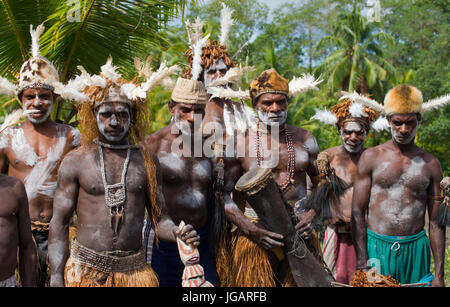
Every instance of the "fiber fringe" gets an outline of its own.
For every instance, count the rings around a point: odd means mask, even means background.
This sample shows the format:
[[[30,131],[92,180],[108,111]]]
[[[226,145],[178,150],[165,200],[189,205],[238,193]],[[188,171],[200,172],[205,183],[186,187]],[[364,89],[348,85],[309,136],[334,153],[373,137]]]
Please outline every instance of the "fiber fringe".
[[[65,285],[68,287],[158,287],[159,283],[158,279],[154,271],[148,264],[138,269],[126,272],[106,273],[102,272],[91,267],[74,262],[72,258],[69,258],[66,264],[65,271]]]

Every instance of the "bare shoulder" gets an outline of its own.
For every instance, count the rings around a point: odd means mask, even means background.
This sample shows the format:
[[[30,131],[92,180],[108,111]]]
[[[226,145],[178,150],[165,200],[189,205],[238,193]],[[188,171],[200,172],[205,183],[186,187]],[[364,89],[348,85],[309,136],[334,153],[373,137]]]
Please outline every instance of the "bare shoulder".
[[[288,126],[288,128],[291,132],[294,137],[295,141],[297,144],[301,144],[309,153],[314,154],[318,154],[319,150],[318,144],[315,138],[311,132],[305,129],[299,127],[293,126]]]
[[[421,148],[419,148],[419,154],[420,156],[425,162],[428,166],[429,169],[434,173],[439,172],[439,174],[443,174],[442,173],[440,162],[436,157],[428,152]]]
[[[64,174],[70,173],[74,173],[78,171],[78,170],[82,170],[86,160],[89,155],[86,155],[94,150],[92,145],[85,146],[79,147],[71,151],[65,155],[62,161],[59,169],[59,173],[63,172]]]
[[[12,193],[9,195],[13,195],[18,199],[26,198],[27,196],[24,184],[18,179],[13,177],[2,174],[0,174],[0,189],[8,193]]]
[[[58,123],[56,123],[58,131],[61,131],[63,134],[72,145],[72,147],[76,147],[80,146],[81,142],[81,136],[80,131],[76,128],[70,125]]]
[[[148,149],[153,153],[157,153],[162,142],[170,133],[170,125],[169,125],[153,133],[146,137],[142,143],[142,145]]]

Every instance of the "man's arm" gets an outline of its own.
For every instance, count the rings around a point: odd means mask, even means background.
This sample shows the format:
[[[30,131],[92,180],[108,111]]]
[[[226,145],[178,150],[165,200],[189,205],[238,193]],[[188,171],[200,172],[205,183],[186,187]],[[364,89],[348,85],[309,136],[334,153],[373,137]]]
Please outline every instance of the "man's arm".
[[[195,247],[200,244],[200,238],[192,225],[186,224],[180,232],[177,226],[168,214],[164,196],[162,192],[162,176],[158,159],[156,155],[148,151],[150,147],[146,146],[143,152],[145,154],[151,154],[153,162],[155,166],[156,178],[156,206],[159,206],[161,213],[158,219],[155,231],[159,239],[169,242],[176,242],[176,238],[179,233],[181,234],[181,239],[187,244],[191,244]],[[146,206],[148,214],[150,217],[156,212],[152,208],[152,203],[149,197],[148,198],[149,193],[146,193]]]
[[[430,163],[430,169],[432,173],[432,177],[428,192],[428,202],[427,200],[429,219],[429,236],[431,248],[434,260],[435,272],[435,277],[432,283],[432,286],[438,286],[443,287],[445,286],[444,279],[444,269],[445,247],[445,226],[439,226],[437,222],[437,214],[438,208],[441,202],[440,193],[440,182],[442,179],[442,172],[439,161],[437,159],[433,159]]]
[[[311,185],[311,190],[317,186],[319,181],[317,179],[319,174],[316,163],[317,157],[319,152],[319,148],[317,143],[313,135],[308,131],[307,136],[305,143],[305,147],[308,152],[309,159],[308,166],[306,171],[310,179]],[[297,215],[299,221],[295,227],[300,233],[312,231],[313,226],[313,222],[317,215],[317,214],[312,208],[308,211]]]
[[[352,202],[352,215],[351,220],[352,232],[352,236],[357,257],[357,269],[368,269],[368,256],[366,244],[367,244],[367,237],[365,216],[369,203],[370,192],[372,183],[371,175],[372,171],[370,162],[373,158],[367,151],[362,154],[358,164],[358,168],[355,179]]]
[[[230,158],[224,160],[225,164],[225,175],[224,200],[225,212],[227,219],[239,228],[249,239],[267,249],[270,249],[277,246],[281,246],[285,245],[282,243],[283,237],[281,234],[274,233],[260,227],[248,220],[231,197],[231,194],[234,188],[235,183],[239,179],[242,172],[240,161],[237,159]]]
[[[27,196],[24,185],[19,180],[14,188],[14,189],[19,201],[18,219],[19,241],[19,263],[21,282],[24,287],[32,287],[36,286],[37,278],[36,274],[37,272],[37,255],[36,246],[33,241],[32,236],[30,222],[28,202]]]
[[[53,216],[50,224],[48,253],[51,272],[50,286],[54,287],[60,287],[64,286],[64,273],[65,265],[67,261],[69,252],[69,223],[76,207],[79,189],[78,177],[79,159],[72,154],[68,154],[64,159],[59,170],[58,177],[57,189],[55,193],[53,205]]]

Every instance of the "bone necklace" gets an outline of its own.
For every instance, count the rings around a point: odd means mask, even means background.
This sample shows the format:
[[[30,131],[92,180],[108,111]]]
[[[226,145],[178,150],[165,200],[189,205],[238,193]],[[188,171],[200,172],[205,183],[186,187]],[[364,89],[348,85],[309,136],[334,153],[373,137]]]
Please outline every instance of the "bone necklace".
[[[108,146],[109,148],[116,149],[127,149],[127,156],[125,160],[123,168],[121,178],[121,182],[109,185],[107,184],[105,167],[102,147],[104,144],[98,141],[98,147],[99,153],[102,178],[105,191],[105,202],[106,206],[110,209],[111,225],[113,229],[115,235],[117,236],[119,227],[123,219],[124,211],[124,206],[126,202],[126,174],[128,169],[130,157],[131,150],[131,146],[127,145],[127,147],[123,148],[115,148],[115,146]]]
[[[284,182],[279,185],[282,191],[285,191],[289,184],[294,183],[294,178],[293,180],[294,175],[295,165],[295,152],[292,137],[289,131],[286,126],[285,130],[285,134],[288,154],[288,163],[287,167],[288,177]],[[261,154],[261,146],[259,126],[261,125],[259,119],[257,123],[256,136],[257,163],[259,167],[261,166],[263,158]]]

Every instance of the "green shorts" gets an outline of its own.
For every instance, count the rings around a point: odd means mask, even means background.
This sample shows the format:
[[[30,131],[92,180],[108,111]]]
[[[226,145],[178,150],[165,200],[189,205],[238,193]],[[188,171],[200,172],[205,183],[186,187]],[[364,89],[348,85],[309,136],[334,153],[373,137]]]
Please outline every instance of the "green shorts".
[[[377,266],[378,273],[384,275],[390,275],[402,284],[418,283],[425,277],[430,275],[430,263],[431,257],[430,244],[427,236],[425,230],[411,236],[386,236],[375,233],[367,228],[367,249],[369,260],[372,266]]]

